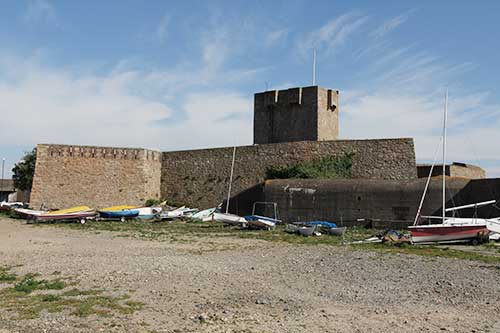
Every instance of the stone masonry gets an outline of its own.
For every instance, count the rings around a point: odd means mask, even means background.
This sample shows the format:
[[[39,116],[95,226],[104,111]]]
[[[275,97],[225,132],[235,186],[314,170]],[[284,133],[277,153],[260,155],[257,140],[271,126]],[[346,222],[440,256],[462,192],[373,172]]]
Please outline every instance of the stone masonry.
[[[360,179],[386,179],[401,180],[416,179],[415,153],[413,139],[358,140],[314,141],[305,141],[290,143],[269,144],[237,147],[232,189],[233,195],[264,181],[266,169],[271,166],[285,166],[307,161],[316,160],[327,155],[338,156],[344,153],[354,153],[353,160],[353,178]],[[204,208],[213,206],[223,201],[227,195],[233,147],[223,148],[169,152],[163,153],[162,166],[161,196],[183,204]]]
[[[159,199],[160,195],[161,152],[141,149],[56,145],[38,144],[37,149],[37,158],[30,205],[35,208],[39,208],[42,204],[49,208],[65,208],[78,205],[86,205],[96,208],[121,204],[141,205],[149,198]]]
[[[339,131],[338,124],[338,101],[339,91],[312,86],[301,88],[295,88],[277,91],[275,90],[258,93],[254,95],[254,144],[300,141],[316,141],[337,140]]]

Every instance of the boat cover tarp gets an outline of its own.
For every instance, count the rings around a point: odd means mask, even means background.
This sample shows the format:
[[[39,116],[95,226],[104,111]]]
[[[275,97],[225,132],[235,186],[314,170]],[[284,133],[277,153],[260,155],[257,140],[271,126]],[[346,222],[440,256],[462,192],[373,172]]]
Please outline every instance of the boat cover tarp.
[[[335,228],[337,227],[336,223],[325,221],[309,221],[311,222],[307,222],[304,224],[309,226],[318,225],[330,228]]]

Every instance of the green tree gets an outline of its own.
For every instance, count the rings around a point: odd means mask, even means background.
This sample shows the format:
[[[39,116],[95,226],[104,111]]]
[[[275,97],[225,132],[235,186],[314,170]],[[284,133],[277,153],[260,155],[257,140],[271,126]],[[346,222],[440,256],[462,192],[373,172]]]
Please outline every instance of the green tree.
[[[15,188],[22,190],[31,190],[35,170],[36,158],[36,147],[30,152],[26,152],[22,160],[15,164],[12,170],[13,174],[12,178],[13,178]]]

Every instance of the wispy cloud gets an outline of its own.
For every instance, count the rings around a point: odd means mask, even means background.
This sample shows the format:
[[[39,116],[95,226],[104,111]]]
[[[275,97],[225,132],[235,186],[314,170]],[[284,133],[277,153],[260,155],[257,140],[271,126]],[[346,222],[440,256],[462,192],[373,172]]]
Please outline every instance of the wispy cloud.
[[[31,0],[28,5],[24,14],[23,19],[26,23],[32,24],[45,23],[56,23],[57,21],[56,11],[53,5],[46,0]]]
[[[268,46],[274,46],[279,43],[285,41],[290,31],[288,28],[281,28],[283,29],[279,29],[269,32],[265,40],[265,44]]]
[[[368,16],[361,16],[356,13],[352,12],[339,16],[339,17],[328,22],[322,26],[320,28],[309,33],[301,40],[299,46],[303,52],[303,54],[307,54],[308,50],[315,48],[319,50],[323,50],[326,54],[331,55],[339,51],[339,48],[346,42],[347,38],[356,32],[365,24],[368,19]]]
[[[370,33],[371,38],[379,39],[383,37],[389,33],[408,20],[408,14],[404,14],[395,17],[388,20],[383,23]]]
[[[165,13],[160,20],[156,28],[155,32],[155,36],[158,41],[163,42],[166,38],[168,35],[168,29],[170,22],[171,18],[169,14]]]

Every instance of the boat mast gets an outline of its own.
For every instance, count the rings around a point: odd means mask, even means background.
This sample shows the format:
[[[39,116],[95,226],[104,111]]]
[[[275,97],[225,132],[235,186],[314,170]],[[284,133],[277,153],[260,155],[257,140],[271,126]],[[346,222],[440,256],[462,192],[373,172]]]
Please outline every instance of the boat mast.
[[[443,122],[443,164],[442,169],[443,167],[442,174],[442,223],[446,222],[445,221],[446,207],[445,209],[446,197],[446,131],[447,123],[448,101],[448,89],[447,87],[445,94],[445,102]]]
[[[423,205],[429,185],[430,185],[430,181],[432,177],[433,171],[437,161],[439,154],[439,149],[443,139],[441,136],[440,141],[440,143],[436,148],[434,155],[433,163],[432,163],[423,193],[414,221],[413,225],[415,226],[418,223]]]
[[[232,182],[234,169],[235,159],[236,147],[235,145],[233,149],[232,162],[230,176],[229,184],[228,193],[226,204],[226,214],[228,213],[230,197],[231,193]]]

